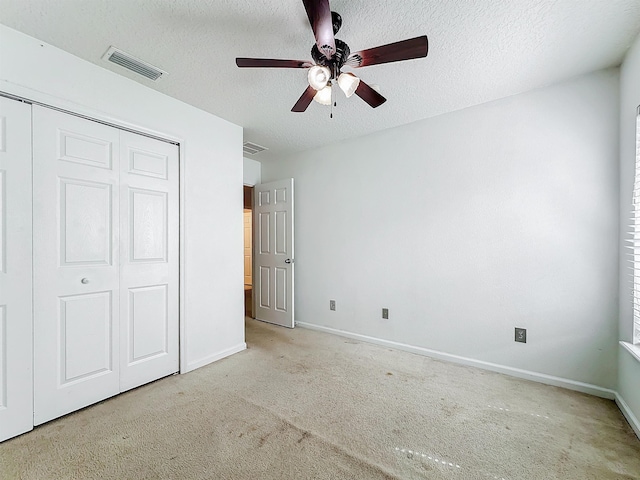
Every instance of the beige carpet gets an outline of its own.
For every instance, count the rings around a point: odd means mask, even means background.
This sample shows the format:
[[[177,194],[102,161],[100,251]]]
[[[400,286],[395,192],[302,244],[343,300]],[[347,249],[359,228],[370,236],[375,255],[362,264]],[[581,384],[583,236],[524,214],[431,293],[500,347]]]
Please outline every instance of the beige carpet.
[[[381,478],[466,480],[471,479],[640,479],[640,443],[613,402],[565,390],[302,329],[289,330],[247,320],[248,350],[186,375],[169,377],[39,427],[34,431],[0,445],[0,479],[357,479],[368,480]]]

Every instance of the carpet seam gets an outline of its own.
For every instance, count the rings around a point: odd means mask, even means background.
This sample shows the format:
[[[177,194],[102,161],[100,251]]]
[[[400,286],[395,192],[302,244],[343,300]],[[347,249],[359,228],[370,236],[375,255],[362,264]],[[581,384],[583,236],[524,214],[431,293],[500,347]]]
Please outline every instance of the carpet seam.
[[[391,479],[402,480],[402,478],[388,471],[381,466],[370,462],[344,447],[327,439],[319,434],[310,430],[302,428],[267,407],[253,401],[245,397],[227,389],[221,388],[221,390],[232,396],[240,399],[251,405],[269,413],[274,417],[282,421],[296,430],[301,433],[308,432],[316,438],[346,455],[350,458],[370,466],[371,467]]]

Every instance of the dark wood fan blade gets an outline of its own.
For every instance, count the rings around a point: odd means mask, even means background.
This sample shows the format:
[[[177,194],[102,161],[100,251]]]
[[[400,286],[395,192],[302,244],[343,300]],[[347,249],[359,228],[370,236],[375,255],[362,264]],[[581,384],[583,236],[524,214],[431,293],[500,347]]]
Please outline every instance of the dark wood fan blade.
[[[316,94],[316,90],[309,86],[301,96],[298,100],[294,106],[291,111],[300,113],[305,111],[313,99]]]
[[[353,67],[361,67],[425,57],[427,56],[428,50],[428,40],[426,35],[385,45],[352,53],[349,57],[347,64]]]
[[[307,13],[309,21],[315,36],[317,46],[320,52],[330,59],[336,52],[332,18],[329,0],[302,0]]]
[[[359,85],[354,94],[356,94],[373,108],[375,108],[381,105],[388,100],[379,93],[364,82],[361,79]]]
[[[238,67],[247,67],[270,68],[309,68],[314,64],[310,61],[292,60],[269,59],[259,58],[236,58],[236,63]]]

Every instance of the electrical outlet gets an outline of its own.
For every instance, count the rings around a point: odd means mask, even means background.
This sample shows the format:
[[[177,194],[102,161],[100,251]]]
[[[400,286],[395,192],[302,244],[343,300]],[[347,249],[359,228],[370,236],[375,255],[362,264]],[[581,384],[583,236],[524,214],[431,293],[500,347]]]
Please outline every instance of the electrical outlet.
[[[518,342],[522,343],[526,343],[526,329],[522,328],[517,328],[516,326],[515,331],[515,341]]]
[[[388,319],[389,317],[389,309],[387,308],[383,308],[382,311],[382,318],[384,319]]]
[[[335,300],[330,300],[330,310],[335,311],[336,309],[336,304]]]

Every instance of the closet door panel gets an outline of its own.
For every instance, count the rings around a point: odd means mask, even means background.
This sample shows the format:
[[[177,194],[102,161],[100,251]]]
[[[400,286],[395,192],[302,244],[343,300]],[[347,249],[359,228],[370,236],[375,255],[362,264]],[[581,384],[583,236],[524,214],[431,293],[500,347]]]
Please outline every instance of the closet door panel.
[[[120,307],[121,329],[121,376],[120,387],[123,391],[179,371],[178,338],[178,289],[179,281],[178,234],[179,230],[178,209],[178,146],[127,132],[121,132],[121,173],[120,178],[121,244]]]
[[[37,425],[119,393],[119,215],[119,131],[114,128],[35,105],[33,114],[34,218],[34,420]]]
[[[31,105],[0,97],[0,442],[33,429],[32,308],[32,226],[31,204],[32,200],[31,173]]]

